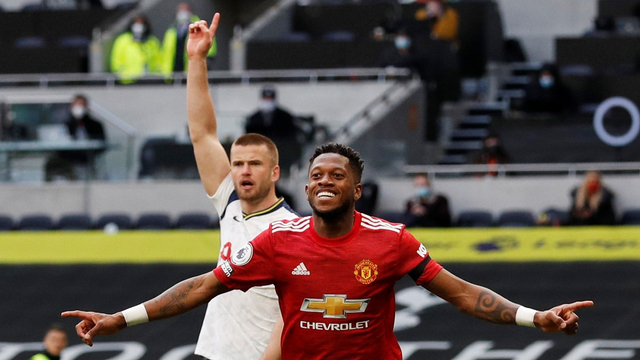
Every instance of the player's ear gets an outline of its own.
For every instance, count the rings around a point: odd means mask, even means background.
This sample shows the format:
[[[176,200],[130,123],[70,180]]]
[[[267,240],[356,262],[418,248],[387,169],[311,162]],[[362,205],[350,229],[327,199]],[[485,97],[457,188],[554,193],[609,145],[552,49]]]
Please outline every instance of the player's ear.
[[[360,199],[362,195],[362,185],[363,184],[359,183],[355,185],[354,200],[356,201]]]
[[[272,169],[271,177],[273,182],[275,182],[278,180],[279,180],[281,174],[281,170],[279,165],[275,165]]]
[[[307,184],[305,184],[305,191],[306,199],[309,200],[309,185]]]

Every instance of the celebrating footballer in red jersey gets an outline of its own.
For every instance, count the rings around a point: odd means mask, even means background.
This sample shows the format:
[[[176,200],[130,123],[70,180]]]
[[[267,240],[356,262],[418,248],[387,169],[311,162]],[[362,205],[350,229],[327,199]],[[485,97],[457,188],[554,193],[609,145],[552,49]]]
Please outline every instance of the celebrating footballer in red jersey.
[[[232,289],[246,290],[256,285],[275,284],[283,317],[282,334],[274,332],[263,359],[354,359],[361,360],[402,358],[393,330],[395,308],[393,291],[395,282],[408,273],[418,284],[457,307],[461,311],[490,322],[536,327],[546,332],[563,332],[570,335],[577,332],[579,319],[574,311],[594,304],[589,300],[560,305],[540,312],[514,303],[488,289],[465,281],[453,275],[434,261],[424,247],[404,229],[404,225],[390,223],[355,211],[355,203],[362,193],[363,162],[358,153],[347,146],[329,143],[318,148],[310,160],[308,183],[305,188],[313,216],[287,221],[276,221],[266,230],[213,271],[180,282],[153,299],[115,314],[75,311],[64,312],[61,316],[81,318],[75,329],[85,343],[92,346],[95,336],[114,334],[129,326],[179,315],[206,303],[216,296]],[[203,21],[191,25],[193,31],[200,31],[211,38],[220,16],[216,13],[211,29]]]

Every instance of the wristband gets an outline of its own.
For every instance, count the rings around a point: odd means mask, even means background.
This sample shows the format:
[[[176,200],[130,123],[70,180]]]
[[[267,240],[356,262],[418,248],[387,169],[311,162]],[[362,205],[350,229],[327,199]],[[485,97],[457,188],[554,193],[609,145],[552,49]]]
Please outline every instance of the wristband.
[[[534,321],[535,315],[537,311],[520,305],[516,312],[515,321],[517,325],[531,327],[535,327]]]
[[[127,325],[127,327],[143,323],[148,322],[148,315],[144,304],[140,304],[125,310],[122,313],[124,317]]]

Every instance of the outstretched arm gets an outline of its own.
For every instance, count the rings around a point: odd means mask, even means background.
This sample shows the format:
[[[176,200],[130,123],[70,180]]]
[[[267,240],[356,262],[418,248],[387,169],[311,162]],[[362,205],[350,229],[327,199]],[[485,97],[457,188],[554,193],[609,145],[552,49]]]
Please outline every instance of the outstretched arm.
[[[220,14],[216,13],[212,20],[211,26],[208,27],[206,21],[198,21],[189,26],[189,36],[186,47],[188,58],[187,91],[187,108],[190,136],[193,144],[195,157],[201,180],[208,195],[214,195],[222,181],[230,171],[230,164],[226,153],[218,137],[216,116],[209,90],[206,59],[218,26]]]
[[[168,318],[184,313],[206,303],[213,297],[230,290],[219,281],[212,271],[183,281],[175,285],[158,296],[132,309],[138,309],[126,318],[122,311],[111,315],[100,313],[80,311],[68,311],[60,314],[64,317],[76,317],[82,319],[76,326],[76,331],[78,335],[87,345],[92,346],[94,337],[100,335],[110,335],[115,334],[126,327],[137,323]],[[125,311],[131,314],[130,309]]]
[[[516,324],[516,315],[520,309],[521,313],[518,320],[521,324],[524,318],[525,324],[531,320],[530,324],[548,333],[561,332],[571,335],[577,332],[579,319],[574,310],[594,305],[592,301],[582,301],[560,305],[545,311],[532,311],[510,301],[489,289],[465,281],[442,269],[442,271],[423,287],[457,307],[460,311],[488,321],[500,324]],[[526,316],[529,310],[530,318]]]

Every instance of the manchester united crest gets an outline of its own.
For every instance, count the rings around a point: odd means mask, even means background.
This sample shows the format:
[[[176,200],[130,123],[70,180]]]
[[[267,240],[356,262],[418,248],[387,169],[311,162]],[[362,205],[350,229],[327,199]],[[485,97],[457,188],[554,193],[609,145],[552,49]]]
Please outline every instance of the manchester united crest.
[[[355,265],[355,269],[354,274],[357,280],[363,284],[367,285],[371,283],[376,280],[378,273],[377,268],[379,267],[371,261],[365,259]]]

